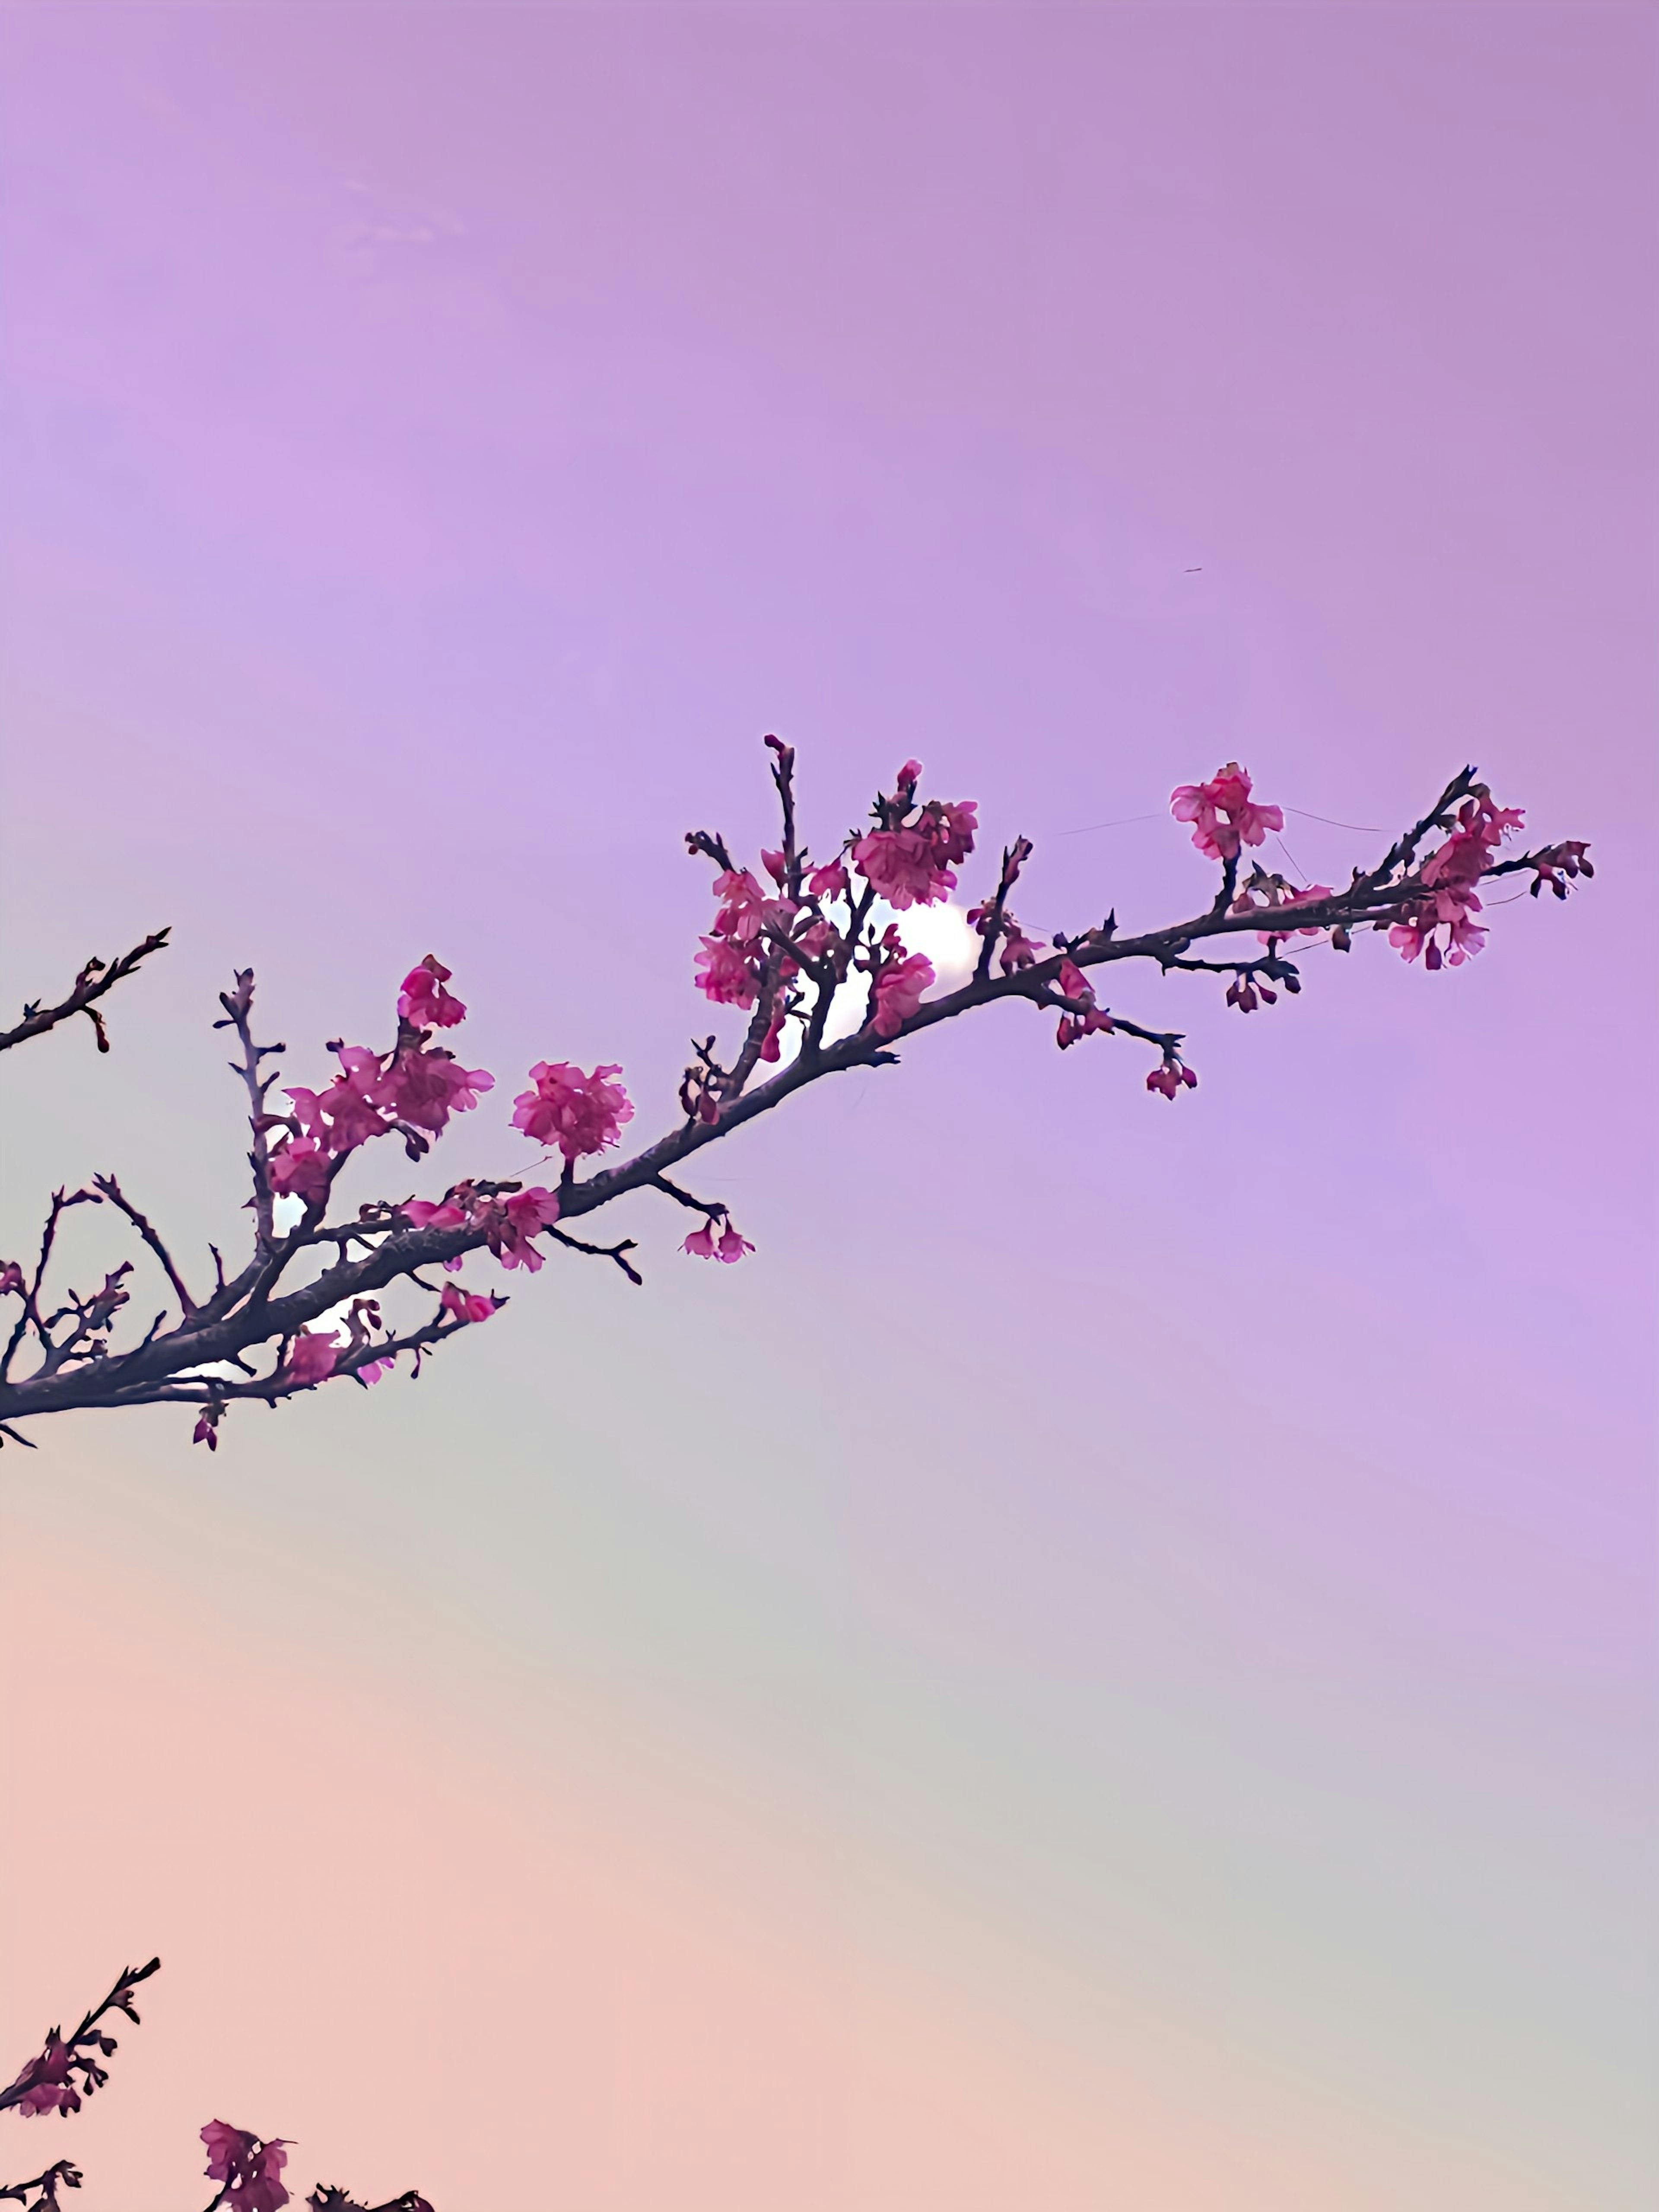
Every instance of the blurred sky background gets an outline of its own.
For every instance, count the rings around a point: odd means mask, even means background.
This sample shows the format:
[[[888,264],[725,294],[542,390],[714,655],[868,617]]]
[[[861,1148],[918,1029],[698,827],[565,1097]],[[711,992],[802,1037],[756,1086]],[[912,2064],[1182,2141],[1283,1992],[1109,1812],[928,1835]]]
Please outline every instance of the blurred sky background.
[[[1202,1079],[1176,1105],[1147,1097],[1138,1048],[1055,1050],[1016,1008],[931,1036],[709,1157],[702,1188],[759,1247],[734,1269],[679,1257],[685,1221],[641,1206],[647,1288],[572,1260],[446,1352],[419,1382],[242,1411],[194,1451],[178,1409],[62,1422],[0,1465],[5,1819],[0,2063],[158,1949],[166,1967],[112,2081],[72,2126],[10,2123],[1,2179],[70,2152],[88,2212],[153,2212],[200,2198],[209,2117],[294,2138],[298,2192],[419,2185],[444,2212],[1637,2212],[1651,2202],[1655,16],[1650,9],[13,4],[0,19],[6,1003],[170,921],[175,946],[112,1000],[97,1058],[83,1024],[10,1059],[0,1250],[27,1250],[56,1182],[114,1169],[199,1272],[238,1228],[243,1129],[210,1026],[233,964],[258,977],[294,1081],[386,1030],[398,977],[429,949],[474,1009],[465,1050],[500,1087],[441,1153],[434,1190],[519,1156],[512,1079],[534,1059],[620,1060],[648,1138],[673,1115],[709,873],[683,833],[770,840],[762,734],[794,741],[811,834],[828,846],[905,756],[1038,845],[1019,907],[1031,927],[1188,912],[1211,872],[1165,818],[1170,787],[1237,757],[1306,874],[1336,879],[1470,758],[1541,834],[1592,839],[1601,873],[1566,907],[1494,910],[1488,951],[1460,973],[1320,952],[1300,1002],[1240,1019],[1189,979],[1121,981],[1114,1003],[1185,1029]]]

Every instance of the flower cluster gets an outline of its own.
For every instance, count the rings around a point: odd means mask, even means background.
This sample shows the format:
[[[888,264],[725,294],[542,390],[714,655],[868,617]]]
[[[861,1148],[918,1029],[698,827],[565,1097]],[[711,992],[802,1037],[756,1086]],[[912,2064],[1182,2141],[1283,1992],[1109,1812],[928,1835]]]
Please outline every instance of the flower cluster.
[[[723,1217],[724,1225],[718,1237],[714,1234],[715,1216],[710,1216],[702,1227],[684,1239],[682,1249],[688,1255],[732,1264],[754,1249],[754,1245],[743,1237],[727,1216]]]
[[[295,1338],[286,1366],[287,1379],[296,1388],[311,1387],[327,1379],[334,1371],[339,1353],[337,1332],[306,1332]]]
[[[696,963],[704,971],[695,979],[711,1002],[749,1009],[755,1006],[765,976],[768,931],[786,934],[801,907],[796,901],[769,895],[750,871],[726,868],[718,876],[713,887],[719,906],[710,934],[702,938]],[[783,854],[763,853],[763,862],[781,888],[786,869]]]
[[[557,1195],[544,1187],[534,1186],[507,1194],[474,1210],[473,1219],[484,1228],[488,1247],[507,1269],[522,1267],[533,1273],[543,1267],[544,1255],[532,1241],[541,1230],[551,1226],[558,1218],[561,1206]]]
[[[1401,908],[1389,927],[1389,940],[1408,962],[1422,957],[1426,969],[1460,965],[1483,950],[1487,931],[1472,919],[1482,908],[1474,887],[1492,865],[1501,841],[1523,825],[1521,810],[1497,807],[1486,786],[1477,784],[1458,810],[1452,835],[1425,862],[1419,874],[1426,892]]]
[[[199,2131],[209,2154],[206,2174],[222,2185],[215,2205],[232,2208],[232,2212],[276,2212],[289,2201],[289,2193],[280,2179],[287,2162],[286,2139],[264,2139],[215,2119]]]
[[[878,825],[851,846],[853,866],[889,905],[898,911],[944,900],[957,883],[955,868],[972,853],[978,826],[975,803],[931,800],[913,814],[921,763],[911,759],[900,769],[894,794],[878,800],[873,809]]]
[[[1057,989],[1071,1005],[1060,1016],[1057,1033],[1057,1044],[1063,1050],[1090,1034],[1112,1032],[1115,1025],[1108,1011],[1097,1006],[1094,991],[1083,972],[1068,956],[1062,960],[1056,979]]]
[[[82,2100],[72,2077],[76,2056],[55,2029],[47,2037],[44,2051],[29,2061],[9,2087],[16,2094],[14,2106],[23,2117],[33,2117],[56,2110],[64,2117],[80,2109]]]
[[[465,1069],[447,1049],[428,1046],[433,1027],[453,1027],[465,1017],[465,1006],[445,989],[452,971],[429,955],[404,979],[398,1004],[399,1025],[397,1044],[389,1054],[378,1054],[361,1046],[336,1045],[340,1074],[321,1091],[299,1086],[287,1090],[293,1113],[264,1117],[264,1129],[285,1128],[289,1133],[269,1153],[265,1177],[273,1195],[295,1197],[310,1209],[322,1206],[338,1164],[364,1143],[395,1130],[403,1134],[411,1158],[420,1157],[457,1112],[471,1111],[495,1083],[488,1071]]]
[[[1158,1067],[1149,1073],[1146,1079],[1146,1087],[1149,1091],[1158,1093],[1171,1100],[1175,1099],[1182,1087],[1195,1088],[1198,1081],[1195,1071],[1182,1063],[1178,1056],[1170,1054]]]
[[[466,1006],[445,989],[453,973],[430,953],[404,979],[397,1007],[399,1020],[418,1030],[454,1026],[465,1018]]]
[[[897,936],[896,926],[890,925],[883,941],[884,959],[873,972],[873,1010],[872,1025],[877,1036],[887,1040],[896,1036],[905,1022],[917,1012],[923,996],[937,978],[932,963],[922,954],[908,954]]]
[[[83,2094],[88,2097],[107,2082],[107,2071],[98,2061],[114,2054],[118,2042],[101,2025],[107,2014],[119,2012],[136,2025],[140,2021],[134,1995],[139,1984],[159,1969],[159,1959],[139,1969],[125,1969],[102,2004],[88,2013],[67,2038],[56,2026],[47,2032],[41,2051],[29,2059],[10,2083],[0,2090],[0,2108],[14,2109],[27,2118],[55,2111],[63,2118],[80,2110]]]
[[[532,1089],[515,1097],[512,1124],[536,1143],[557,1146],[568,1164],[618,1144],[622,1127],[633,1118],[634,1109],[624,1089],[608,1079],[622,1073],[618,1065],[599,1065],[586,1075],[574,1064],[538,1062],[529,1071]]]
[[[1205,783],[1179,787],[1171,793],[1171,812],[1176,820],[1193,824],[1193,843],[1206,858],[1224,862],[1237,859],[1242,845],[1260,846],[1268,830],[1279,831],[1285,826],[1282,808],[1253,801],[1251,776],[1236,762],[1229,762]]]

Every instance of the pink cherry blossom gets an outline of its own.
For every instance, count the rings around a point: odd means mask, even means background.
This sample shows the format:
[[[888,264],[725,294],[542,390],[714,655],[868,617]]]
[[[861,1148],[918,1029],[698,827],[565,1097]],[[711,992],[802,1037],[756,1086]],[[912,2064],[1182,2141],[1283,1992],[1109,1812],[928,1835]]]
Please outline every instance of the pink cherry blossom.
[[[356,1379],[364,1386],[372,1386],[394,1370],[396,1359],[387,1357],[364,1363],[352,1370]]]
[[[919,826],[928,836],[939,860],[948,866],[957,866],[972,854],[978,827],[976,802],[931,801],[924,810]]]
[[[769,902],[767,896],[756,877],[746,871],[725,871],[714,879],[714,890],[721,906],[713,926],[714,933],[745,947],[756,944],[762,936]]]
[[[438,1202],[411,1200],[403,1203],[398,1209],[414,1229],[434,1228],[443,1229],[463,1226],[468,1217],[464,1210],[448,1200]]]
[[[1063,958],[1055,981],[1062,996],[1081,1006],[1081,1012],[1062,1012],[1057,1029],[1057,1043],[1062,1051],[1090,1034],[1113,1032],[1115,1026],[1109,1012],[1097,1006],[1094,990],[1084,973],[1069,957]]]
[[[712,1219],[707,1221],[698,1229],[690,1233],[683,1242],[682,1250],[688,1255],[710,1259],[716,1255]]]
[[[725,937],[704,936],[701,940],[702,948],[696,956],[696,965],[705,971],[696,977],[696,985],[712,1002],[748,1009],[755,1004],[760,984],[757,969],[738,946]]]
[[[56,2033],[49,2037],[44,2051],[28,2061],[10,2086],[14,2089],[27,2083],[24,2093],[13,2108],[24,2117],[32,2117],[55,2110],[65,2116],[80,2109],[82,2100],[71,2081],[70,2070],[74,2054]]]
[[[204,1413],[198,1420],[192,1431],[191,1443],[205,1443],[210,1452],[217,1450],[216,1421],[210,1414]]]
[[[721,1262],[728,1264],[735,1263],[755,1249],[752,1243],[744,1239],[728,1219],[714,1249],[715,1255]]]
[[[7,1261],[0,1268],[0,1295],[12,1294],[25,1295],[25,1279],[21,1267],[16,1261]]]
[[[914,905],[934,903],[946,897],[957,881],[953,872],[939,865],[935,846],[919,827],[872,830],[858,841],[852,850],[853,863],[879,895],[896,910],[903,911]]]
[[[845,896],[849,888],[849,880],[846,868],[841,859],[817,866],[808,878],[808,890],[812,896],[821,899]]]
[[[507,1195],[498,1208],[492,1208],[486,1225],[490,1248],[503,1267],[509,1269],[522,1267],[530,1272],[539,1271],[546,1255],[531,1242],[538,1231],[557,1220],[561,1206],[556,1194],[543,1187],[537,1186]]]
[[[900,769],[896,778],[896,791],[897,794],[907,798],[912,795],[922,773],[922,763],[913,758],[907,761]]]
[[[329,1152],[313,1138],[301,1136],[284,1142],[268,1156],[268,1181],[273,1194],[295,1197],[308,1204],[325,1198],[329,1188]]]
[[[444,1285],[441,1296],[441,1309],[466,1324],[481,1322],[493,1316],[498,1310],[493,1297],[484,1294],[466,1292],[457,1284]]]
[[[761,857],[763,865],[775,884],[781,887],[785,883],[787,873],[787,855],[781,850],[769,850],[763,848]]]
[[[532,1186],[507,1195],[504,1202],[505,1211],[515,1234],[530,1237],[555,1223],[560,1216],[560,1200],[556,1193],[542,1186]]]
[[[360,1047],[343,1047],[339,1051],[343,1073],[320,1093],[301,1088],[287,1091],[304,1133],[336,1156],[340,1156],[386,1131],[386,1124],[374,1102],[373,1094],[380,1079],[380,1065],[378,1056]]]
[[[999,964],[1005,976],[1033,965],[1042,957],[1043,949],[1040,944],[1026,936],[1016,919],[1005,912],[1002,921],[1002,945],[998,956]]]
[[[838,949],[842,941],[841,934],[828,920],[821,919],[810,924],[794,942],[809,958],[818,959]]]
[[[1422,956],[1425,968],[1433,972],[1443,965],[1460,966],[1483,949],[1487,932],[1470,918],[1481,908],[1481,901],[1467,883],[1443,881],[1436,890],[1407,908],[1389,931],[1389,940],[1408,963]],[[1446,940],[1443,951],[1435,933],[1443,928]]]
[[[927,957],[916,953],[883,969],[875,978],[876,1007],[872,1024],[877,1034],[885,1039],[896,1036],[903,1022],[915,1015],[926,992],[936,980],[935,970]]]
[[[542,1062],[529,1070],[533,1089],[516,1097],[513,1123],[535,1142],[556,1143],[569,1163],[619,1143],[622,1127],[633,1118],[634,1109],[623,1089],[607,1079],[622,1073],[619,1066],[600,1065],[587,1075],[573,1064]]]
[[[1487,872],[1501,841],[1523,824],[1522,811],[1496,807],[1486,786],[1476,786],[1458,809],[1452,836],[1427,859],[1420,871],[1424,884],[1437,890],[1472,887]],[[1449,923],[1455,944],[1456,917],[1443,915],[1439,917]],[[1471,944],[1468,951],[1479,951],[1479,944]]]
[[[1178,787],[1171,794],[1171,811],[1176,819],[1194,824],[1193,843],[1209,859],[1224,861],[1237,856],[1241,844],[1261,845],[1267,831],[1283,830],[1283,811],[1279,807],[1253,802],[1251,778],[1236,762],[1229,762],[1206,783]]]
[[[285,2138],[263,2139],[219,2121],[212,2121],[199,2131],[210,2154],[206,2174],[223,2185],[220,2202],[231,2212],[279,2212],[290,2198],[279,2177],[287,2163]]]
[[[432,955],[428,954],[404,980],[397,1009],[399,1018],[416,1028],[448,1027],[459,1024],[465,1017],[466,1006],[443,988],[451,979],[452,972]]]
[[[1171,811],[1176,820],[1194,824],[1193,842],[1206,858],[1218,860],[1237,854],[1237,836],[1229,823],[1223,822],[1206,787],[1190,785],[1178,787],[1171,793]]]
[[[320,1382],[333,1372],[339,1352],[336,1331],[325,1334],[307,1332],[295,1338],[286,1367],[286,1380],[299,1387],[309,1387]]]
[[[410,1047],[398,1052],[370,1093],[374,1103],[398,1121],[434,1133],[441,1133],[452,1113],[474,1109],[480,1095],[494,1088],[494,1076],[483,1070],[466,1071],[448,1051]]]
[[[1146,1086],[1149,1091],[1158,1093],[1171,1100],[1175,1099],[1182,1087],[1196,1087],[1198,1079],[1193,1070],[1176,1062],[1167,1061],[1147,1075]]]

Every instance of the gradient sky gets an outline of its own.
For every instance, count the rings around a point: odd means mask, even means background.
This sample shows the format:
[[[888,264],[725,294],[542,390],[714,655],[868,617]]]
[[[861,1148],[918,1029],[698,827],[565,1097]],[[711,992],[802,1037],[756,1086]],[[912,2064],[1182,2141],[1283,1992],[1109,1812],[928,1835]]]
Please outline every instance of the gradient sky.
[[[203,2193],[196,2130],[210,2116],[296,2138],[294,2173],[384,2197],[414,2182],[453,2212],[1636,2212],[1651,2202],[1652,813],[1656,706],[1656,18],[1638,8],[183,6],[77,4],[0,17],[5,994],[19,1001],[166,921],[176,946],[112,1004],[110,1059],[73,1030],[9,1062],[0,1249],[27,1246],[43,1190],[112,1168],[194,1256],[241,1204],[238,1101],[208,1023],[230,965],[251,961],[299,1082],[333,1035],[378,1039],[404,968],[435,949],[473,1008],[468,1054],[510,1082],[534,1058],[623,1060],[647,1137],[672,1116],[708,883],[682,832],[767,833],[763,732],[797,742],[811,830],[827,847],[904,755],[1038,849],[1020,913],[1034,929],[1185,912],[1209,873],[1161,808],[1173,783],[1243,758],[1310,876],[1349,868],[1469,758],[1541,833],[1592,838],[1601,872],[1568,907],[1510,905],[1472,968],[1429,977],[1367,940],[1249,1024],[1183,978],[1124,983],[1121,1011],[1188,1029],[1201,1089],[1169,1107],[1121,1041],[1057,1054],[1046,1025],[999,1009],[742,1135],[700,1177],[759,1248],[731,1271],[678,1258],[684,1223],[639,1208],[648,1284],[554,1266],[421,1381],[234,1416],[210,1460],[176,1411],[71,1420],[1,1466],[5,2051],[156,1949],[167,1967],[107,2092],[67,2130],[12,2124],[7,2175],[74,2149],[88,2212],[161,2212]],[[450,1175],[514,1160],[498,1094],[448,1146]]]

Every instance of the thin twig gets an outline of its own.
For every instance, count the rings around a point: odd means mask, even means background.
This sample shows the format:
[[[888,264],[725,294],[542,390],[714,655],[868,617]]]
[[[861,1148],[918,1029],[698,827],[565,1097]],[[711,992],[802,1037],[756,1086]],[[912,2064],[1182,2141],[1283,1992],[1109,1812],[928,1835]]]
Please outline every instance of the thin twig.
[[[9,1030],[0,1031],[0,1053],[46,1033],[77,1013],[88,1013],[98,1034],[98,1050],[107,1053],[110,1046],[100,1017],[92,1011],[96,1001],[134,972],[144,959],[167,945],[170,929],[161,928],[108,966],[96,958],[89,961],[78,975],[70,993],[56,1006],[44,1009],[36,1002],[26,1006],[21,1021]]]

